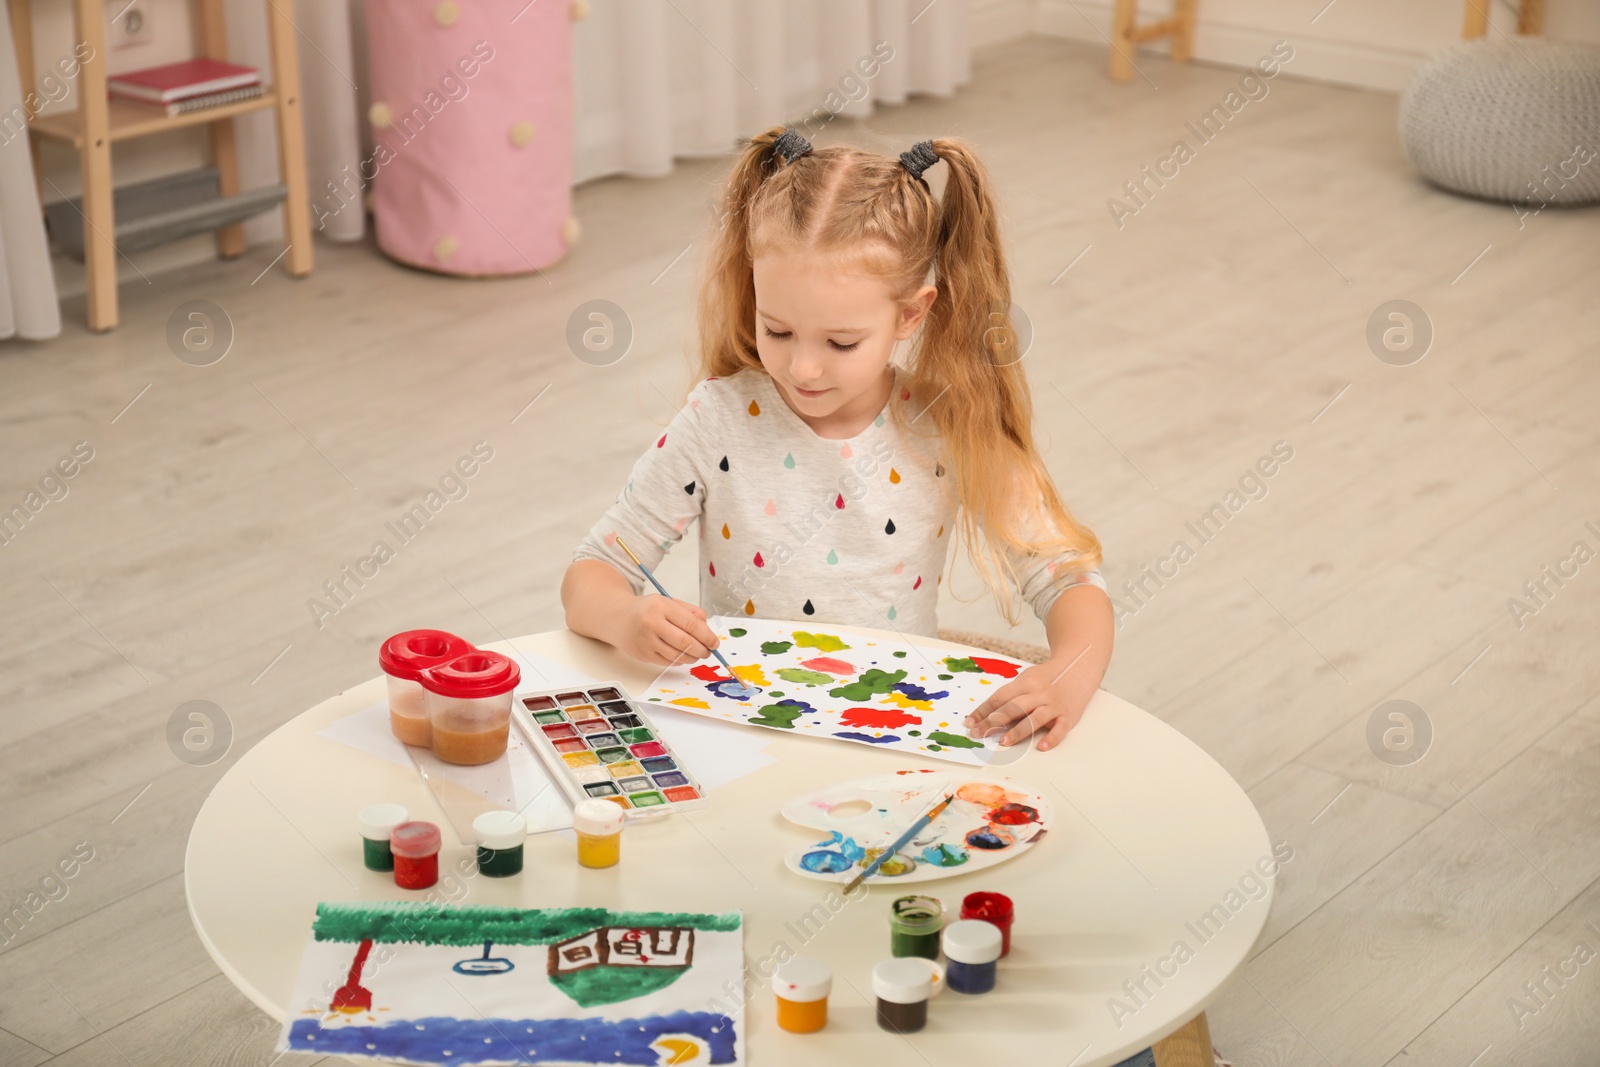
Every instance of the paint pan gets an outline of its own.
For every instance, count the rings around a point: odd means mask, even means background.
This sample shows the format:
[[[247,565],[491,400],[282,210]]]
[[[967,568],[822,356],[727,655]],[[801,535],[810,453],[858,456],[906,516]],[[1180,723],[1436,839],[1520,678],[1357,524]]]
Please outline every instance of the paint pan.
[[[519,692],[513,706],[513,716],[567,799],[575,805],[586,800],[607,800],[620,806],[630,819],[655,817],[679,810],[706,806],[706,790],[620,683],[609,681],[583,689]]]

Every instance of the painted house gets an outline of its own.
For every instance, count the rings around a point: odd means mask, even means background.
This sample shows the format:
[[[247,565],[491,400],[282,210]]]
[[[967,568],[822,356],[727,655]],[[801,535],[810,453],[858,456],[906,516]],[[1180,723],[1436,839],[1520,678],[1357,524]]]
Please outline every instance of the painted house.
[[[549,946],[549,974],[553,977],[574,973],[596,967],[635,967],[684,968],[692,963],[695,934],[693,928],[675,927],[602,927]]]

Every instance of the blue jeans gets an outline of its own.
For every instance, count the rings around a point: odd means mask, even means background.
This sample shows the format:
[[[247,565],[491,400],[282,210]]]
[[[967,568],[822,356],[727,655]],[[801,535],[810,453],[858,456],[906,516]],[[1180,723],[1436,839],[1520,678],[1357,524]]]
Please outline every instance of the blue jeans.
[[[1146,1049],[1114,1066],[1117,1067],[1155,1067],[1155,1061],[1152,1049]]]

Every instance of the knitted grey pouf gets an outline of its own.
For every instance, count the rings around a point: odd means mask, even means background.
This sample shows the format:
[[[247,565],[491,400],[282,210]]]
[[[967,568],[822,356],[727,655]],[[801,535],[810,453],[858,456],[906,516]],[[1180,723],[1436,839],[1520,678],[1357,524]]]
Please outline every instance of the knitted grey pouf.
[[[1399,133],[1408,158],[1427,180],[1446,189],[1489,199],[1521,203],[1578,204],[1600,201],[1600,47],[1521,36],[1513,40],[1481,38],[1452,45],[1431,55],[1417,71],[1400,100]]]

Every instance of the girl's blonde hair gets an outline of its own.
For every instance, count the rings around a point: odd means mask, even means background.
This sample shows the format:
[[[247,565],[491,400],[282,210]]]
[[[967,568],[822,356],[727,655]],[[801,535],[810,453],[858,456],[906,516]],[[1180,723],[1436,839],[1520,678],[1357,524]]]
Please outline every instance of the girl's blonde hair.
[[[1072,585],[1076,572],[1100,565],[1100,541],[1063,505],[1033,441],[1030,391],[1018,357],[1018,338],[1009,314],[1010,288],[988,174],[972,149],[961,139],[936,139],[931,144],[948,171],[941,199],[897,159],[843,144],[820,148],[787,162],[773,147],[786,128],[778,125],[758,135],[743,147],[723,190],[699,301],[700,377],[727,377],[747,368],[765,373],[757,352],[753,261],[771,249],[798,249],[845,258],[886,281],[898,299],[908,300],[930,278],[939,291],[920,330],[920,341],[898,379],[910,392],[892,397],[891,413],[898,426],[910,428],[925,412],[948,445],[961,530],[970,558],[1010,624],[1018,622],[1010,593],[1019,584],[1001,545],[1032,555],[1080,554],[1069,566],[1056,567],[1053,578],[1059,586]]]

